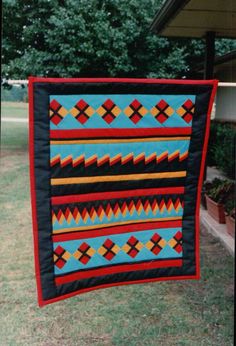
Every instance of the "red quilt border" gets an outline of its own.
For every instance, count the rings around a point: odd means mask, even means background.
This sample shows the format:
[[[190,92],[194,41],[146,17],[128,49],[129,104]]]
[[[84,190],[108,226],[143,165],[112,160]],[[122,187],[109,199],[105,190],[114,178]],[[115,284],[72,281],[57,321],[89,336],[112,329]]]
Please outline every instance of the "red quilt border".
[[[168,79],[157,79],[123,78],[53,78],[35,77],[31,76],[28,78],[29,82],[28,86],[29,100],[29,150],[30,172],[31,203],[32,213],[33,233],[34,255],[35,270],[37,287],[38,303],[40,307],[80,294],[98,289],[131,284],[138,284],[150,282],[175,280],[196,279],[200,279],[200,260],[199,243],[200,221],[199,222],[200,209],[201,189],[203,181],[205,165],[210,128],[210,117],[213,104],[218,84],[218,80],[190,80]],[[42,296],[42,290],[40,274],[38,234],[36,207],[35,181],[34,170],[34,108],[33,85],[35,83],[61,83],[59,82],[70,83],[121,83],[119,82],[130,83],[157,84],[169,84],[202,85],[211,85],[213,86],[208,108],[206,124],[206,128],[202,154],[202,158],[198,183],[198,189],[196,206],[195,217],[196,226],[195,233],[195,247],[196,269],[196,275],[184,276],[165,277],[123,282],[107,284],[75,291],[64,295],[47,300],[44,300]]]

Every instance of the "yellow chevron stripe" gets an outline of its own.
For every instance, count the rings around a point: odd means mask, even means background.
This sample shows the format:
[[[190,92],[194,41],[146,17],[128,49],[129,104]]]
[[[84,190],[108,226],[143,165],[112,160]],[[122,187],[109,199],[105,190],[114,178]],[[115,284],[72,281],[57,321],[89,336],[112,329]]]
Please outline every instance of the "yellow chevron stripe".
[[[188,156],[188,152],[189,154],[188,150],[186,151],[182,154],[179,155],[180,160],[181,159],[186,156]]]
[[[51,181],[51,185],[59,185],[80,184],[93,183],[100,182],[121,181],[134,181],[138,180],[157,179],[169,178],[184,177],[186,176],[186,171],[179,171],[175,172],[170,172],[152,173],[148,173],[132,175],[133,174],[127,175],[119,175],[103,176],[81,177],[59,178],[52,178]]]
[[[179,157],[179,160],[183,159],[184,157],[188,155],[188,151],[186,151],[182,154],[181,155],[179,150],[177,150],[171,154],[168,154],[168,151],[166,151],[157,156],[155,152],[146,157],[144,152],[139,154],[135,157],[133,153],[130,153],[123,157],[119,154],[115,155],[114,157],[110,157],[109,154],[106,154],[100,158],[98,158],[96,154],[93,155],[86,159],[84,155],[79,156],[74,159],[73,160],[72,155],[68,155],[65,159],[61,159],[60,153],[51,159],[51,165],[53,165],[55,161],[59,160],[61,165],[63,165],[66,161],[68,165],[70,162],[74,165],[79,161],[82,159],[84,160],[84,164],[87,165],[96,158],[96,160],[97,166],[102,165],[104,160],[105,160],[106,163],[108,161],[110,165],[114,162],[117,158],[121,160],[121,163],[124,163],[127,159],[128,161],[133,160],[133,164],[137,164],[135,163],[141,158],[145,160],[145,164],[147,164],[148,160],[151,158],[156,159],[157,164],[161,159],[161,158],[167,154],[167,158],[168,160],[175,156],[177,153]]]
[[[113,215],[117,218],[121,213],[124,218],[128,212],[131,216],[134,212],[136,210],[139,215],[143,211],[148,215],[150,211],[154,216],[158,209],[162,214],[166,209],[169,214],[173,208],[177,213],[182,206],[180,202],[175,207],[171,199],[169,199],[168,203],[161,203],[162,206],[160,208],[156,200],[154,202],[151,206],[148,200],[143,204],[140,200],[139,206],[132,203],[132,207],[130,211],[126,202],[124,202],[121,208],[117,204],[115,209],[113,210],[109,204],[106,208],[106,210],[100,205],[98,211],[93,207],[89,213],[85,207],[81,215],[78,210],[72,215],[70,209],[67,218],[65,213],[61,212],[61,216],[58,218],[54,212],[52,215],[52,223],[58,222],[65,219],[69,224],[73,217],[77,224],[81,217],[86,224],[88,217],[94,222],[95,218],[99,217],[100,221],[102,221],[106,214],[109,220]]]
[[[156,161],[158,162],[161,158],[167,154],[167,158],[168,156],[168,151],[166,151],[160,154],[160,155],[156,157]]]
[[[57,234],[70,232],[87,230],[92,229],[96,229],[113,226],[131,224],[138,223],[142,223],[160,221],[161,221],[181,220],[183,218],[181,217],[168,217],[166,218],[155,218],[151,219],[139,220],[128,221],[118,222],[106,224],[93,225],[89,226],[77,227],[67,228],[55,230],[53,230],[53,234]]]

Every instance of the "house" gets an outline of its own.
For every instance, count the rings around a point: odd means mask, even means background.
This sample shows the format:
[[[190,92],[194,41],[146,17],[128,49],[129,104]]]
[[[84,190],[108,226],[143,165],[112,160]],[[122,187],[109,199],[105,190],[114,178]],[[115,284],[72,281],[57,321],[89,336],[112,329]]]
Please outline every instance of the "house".
[[[220,57],[215,57],[215,38],[236,38],[236,2],[231,0],[167,0],[156,14],[151,25],[151,30],[158,35],[164,37],[173,37],[198,38],[205,39],[206,48],[205,53],[205,59],[201,67],[191,72],[188,78],[199,79],[220,79],[216,102],[216,119],[222,121],[227,121],[236,124],[236,50]]]

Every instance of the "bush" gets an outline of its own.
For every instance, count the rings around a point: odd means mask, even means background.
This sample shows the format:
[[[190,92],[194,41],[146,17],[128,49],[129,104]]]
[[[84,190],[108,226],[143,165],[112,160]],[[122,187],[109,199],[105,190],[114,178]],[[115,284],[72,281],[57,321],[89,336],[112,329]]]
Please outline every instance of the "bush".
[[[235,202],[233,198],[229,198],[224,207],[226,214],[234,218],[235,220]]]
[[[28,88],[26,87],[17,86],[13,86],[8,88],[5,87],[1,87],[1,101],[14,102],[28,102]]]
[[[216,178],[211,182],[205,182],[204,185],[205,191],[210,198],[217,203],[225,205],[229,203],[229,201],[233,200],[234,198],[234,185],[235,185],[233,181],[226,179],[220,179]]]
[[[223,172],[227,176],[232,179],[235,179],[235,149],[236,131],[232,126],[228,124],[224,124],[213,122],[211,125],[211,129],[210,133],[207,162],[209,166],[215,166]]]

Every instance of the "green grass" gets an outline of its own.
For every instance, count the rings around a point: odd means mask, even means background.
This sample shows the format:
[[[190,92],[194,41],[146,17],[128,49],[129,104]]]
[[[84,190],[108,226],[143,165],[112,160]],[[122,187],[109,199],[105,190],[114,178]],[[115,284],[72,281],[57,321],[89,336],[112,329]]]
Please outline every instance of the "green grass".
[[[16,122],[5,122],[4,120],[1,124],[1,149],[9,150],[13,150],[16,152],[24,150],[27,150],[28,146],[28,123]],[[28,103],[1,102],[1,116],[3,117],[28,118]]]
[[[28,103],[18,102],[1,102],[1,113],[2,117],[12,117],[23,118],[27,118],[28,116]]]
[[[47,306],[41,309],[37,307],[34,273],[31,216],[29,193],[28,158],[27,147],[27,124],[21,124],[22,128],[15,124],[8,128],[3,126],[3,133],[4,137],[1,160],[0,201],[1,262],[0,271],[1,278],[0,289],[0,317],[1,321],[0,336],[0,345],[35,345],[42,346],[71,345],[90,346],[96,345],[139,346],[174,346],[178,345],[205,346],[209,345],[220,346],[229,346],[233,344],[233,259],[226,251],[219,242],[202,230],[201,235],[201,261],[202,277],[200,281],[165,282],[126,286],[94,291]]]

